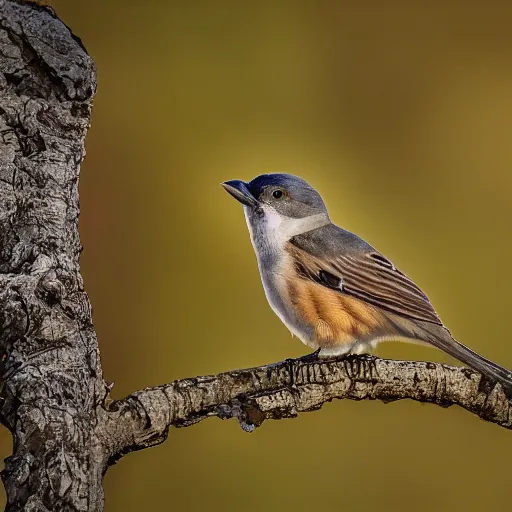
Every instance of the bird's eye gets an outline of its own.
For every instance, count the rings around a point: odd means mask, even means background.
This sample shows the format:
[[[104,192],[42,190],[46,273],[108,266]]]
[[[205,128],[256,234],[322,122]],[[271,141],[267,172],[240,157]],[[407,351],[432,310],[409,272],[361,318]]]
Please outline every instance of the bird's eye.
[[[276,199],[280,199],[283,195],[283,191],[279,189],[273,191],[272,196]]]

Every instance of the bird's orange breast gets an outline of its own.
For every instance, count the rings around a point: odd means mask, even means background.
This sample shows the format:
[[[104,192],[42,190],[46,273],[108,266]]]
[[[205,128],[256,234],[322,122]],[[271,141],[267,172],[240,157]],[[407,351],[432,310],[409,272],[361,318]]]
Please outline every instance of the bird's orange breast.
[[[383,326],[387,323],[386,318],[383,314],[372,306],[352,297],[346,295],[339,291],[328,288],[318,283],[294,274],[289,276],[286,280],[288,297],[296,313],[307,325],[311,327],[315,337],[315,341],[319,348],[332,348],[347,343],[353,343],[354,341],[372,338],[374,333],[378,333]]]

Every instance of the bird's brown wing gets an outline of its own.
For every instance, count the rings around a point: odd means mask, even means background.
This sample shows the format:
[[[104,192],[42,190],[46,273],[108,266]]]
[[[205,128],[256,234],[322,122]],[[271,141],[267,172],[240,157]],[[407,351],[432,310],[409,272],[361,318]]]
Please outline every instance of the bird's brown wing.
[[[442,325],[441,321],[427,297],[407,276],[401,272],[386,258],[376,251],[365,252],[355,252],[332,254],[327,258],[314,255],[290,243],[288,249],[292,256],[298,271],[302,276],[312,279],[334,289],[339,289],[340,293],[345,293],[380,308],[408,318]]]

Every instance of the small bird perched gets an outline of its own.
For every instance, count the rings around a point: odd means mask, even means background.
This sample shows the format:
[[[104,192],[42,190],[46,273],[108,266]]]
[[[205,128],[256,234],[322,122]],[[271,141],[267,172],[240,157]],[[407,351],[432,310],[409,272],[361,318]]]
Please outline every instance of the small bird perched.
[[[337,226],[331,222],[324,202],[318,192],[301,178],[286,174],[263,174],[248,183],[238,180],[225,181],[222,185],[243,207],[267,299],[272,309],[293,334],[309,347],[319,351],[319,356],[331,356],[352,353],[368,353],[380,342],[393,340],[430,344],[440,349],[495,381],[500,382],[506,390],[512,390],[512,372],[486,359],[454,339],[442,322],[425,294],[389,260],[360,237]]]

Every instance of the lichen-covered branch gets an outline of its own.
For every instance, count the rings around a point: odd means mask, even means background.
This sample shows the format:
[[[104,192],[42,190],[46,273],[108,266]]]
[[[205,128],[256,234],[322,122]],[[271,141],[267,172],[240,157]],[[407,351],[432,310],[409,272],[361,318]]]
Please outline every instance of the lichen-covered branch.
[[[178,381],[162,386],[141,390],[123,400],[110,404],[110,430],[116,442],[112,447],[111,459],[116,459],[124,453],[154,445],[165,440],[170,426],[181,427],[190,425],[211,416],[217,416],[223,419],[236,417],[245,431],[252,431],[266,419],[294,418],[298,413],[317,410],[325,403],[334,399],[371,400],[379,399],[387,402],[408,398],[445,407],[458,405],[486,420],[506,428],[512,429],[512,407],[500,385],[492,383],[477,373],[466,368],[449,366],[438,363],[388,360],[365,355],[354,355],[348,357],[325,360],[315,360],[308,357],[250,369],[233,371],[213,376],[200,377]]]
[[[162,443],[171,426],[185,427],[212,415],[224,418],[237,417],[244,429],[250,431],[267,419],[290,418],[301,412],[315,410],[334,398],[395,400],[406,398],[443,405],[459,405],[484,419],[510,429],[512,424],[509,401],[500,387],[470,370],[431,363],[394,361],[355,355],[343,359],[317,360],[311,357],[206,377],[199,377],[137,392],[123,400],[112,402],[109,397],[110,389],[103,380],[96,335],[93,328],[90,305],[80,276],[78,222],[79,208],[78,181],[96,82],[95,66],[80,42],[50,10],[22,0],[0,0],[0,421],[13,433],[13,453],[6,461],[2,477],[7,493],[7,511],[103,511],[102,477],[109,466],[127,452]]]

